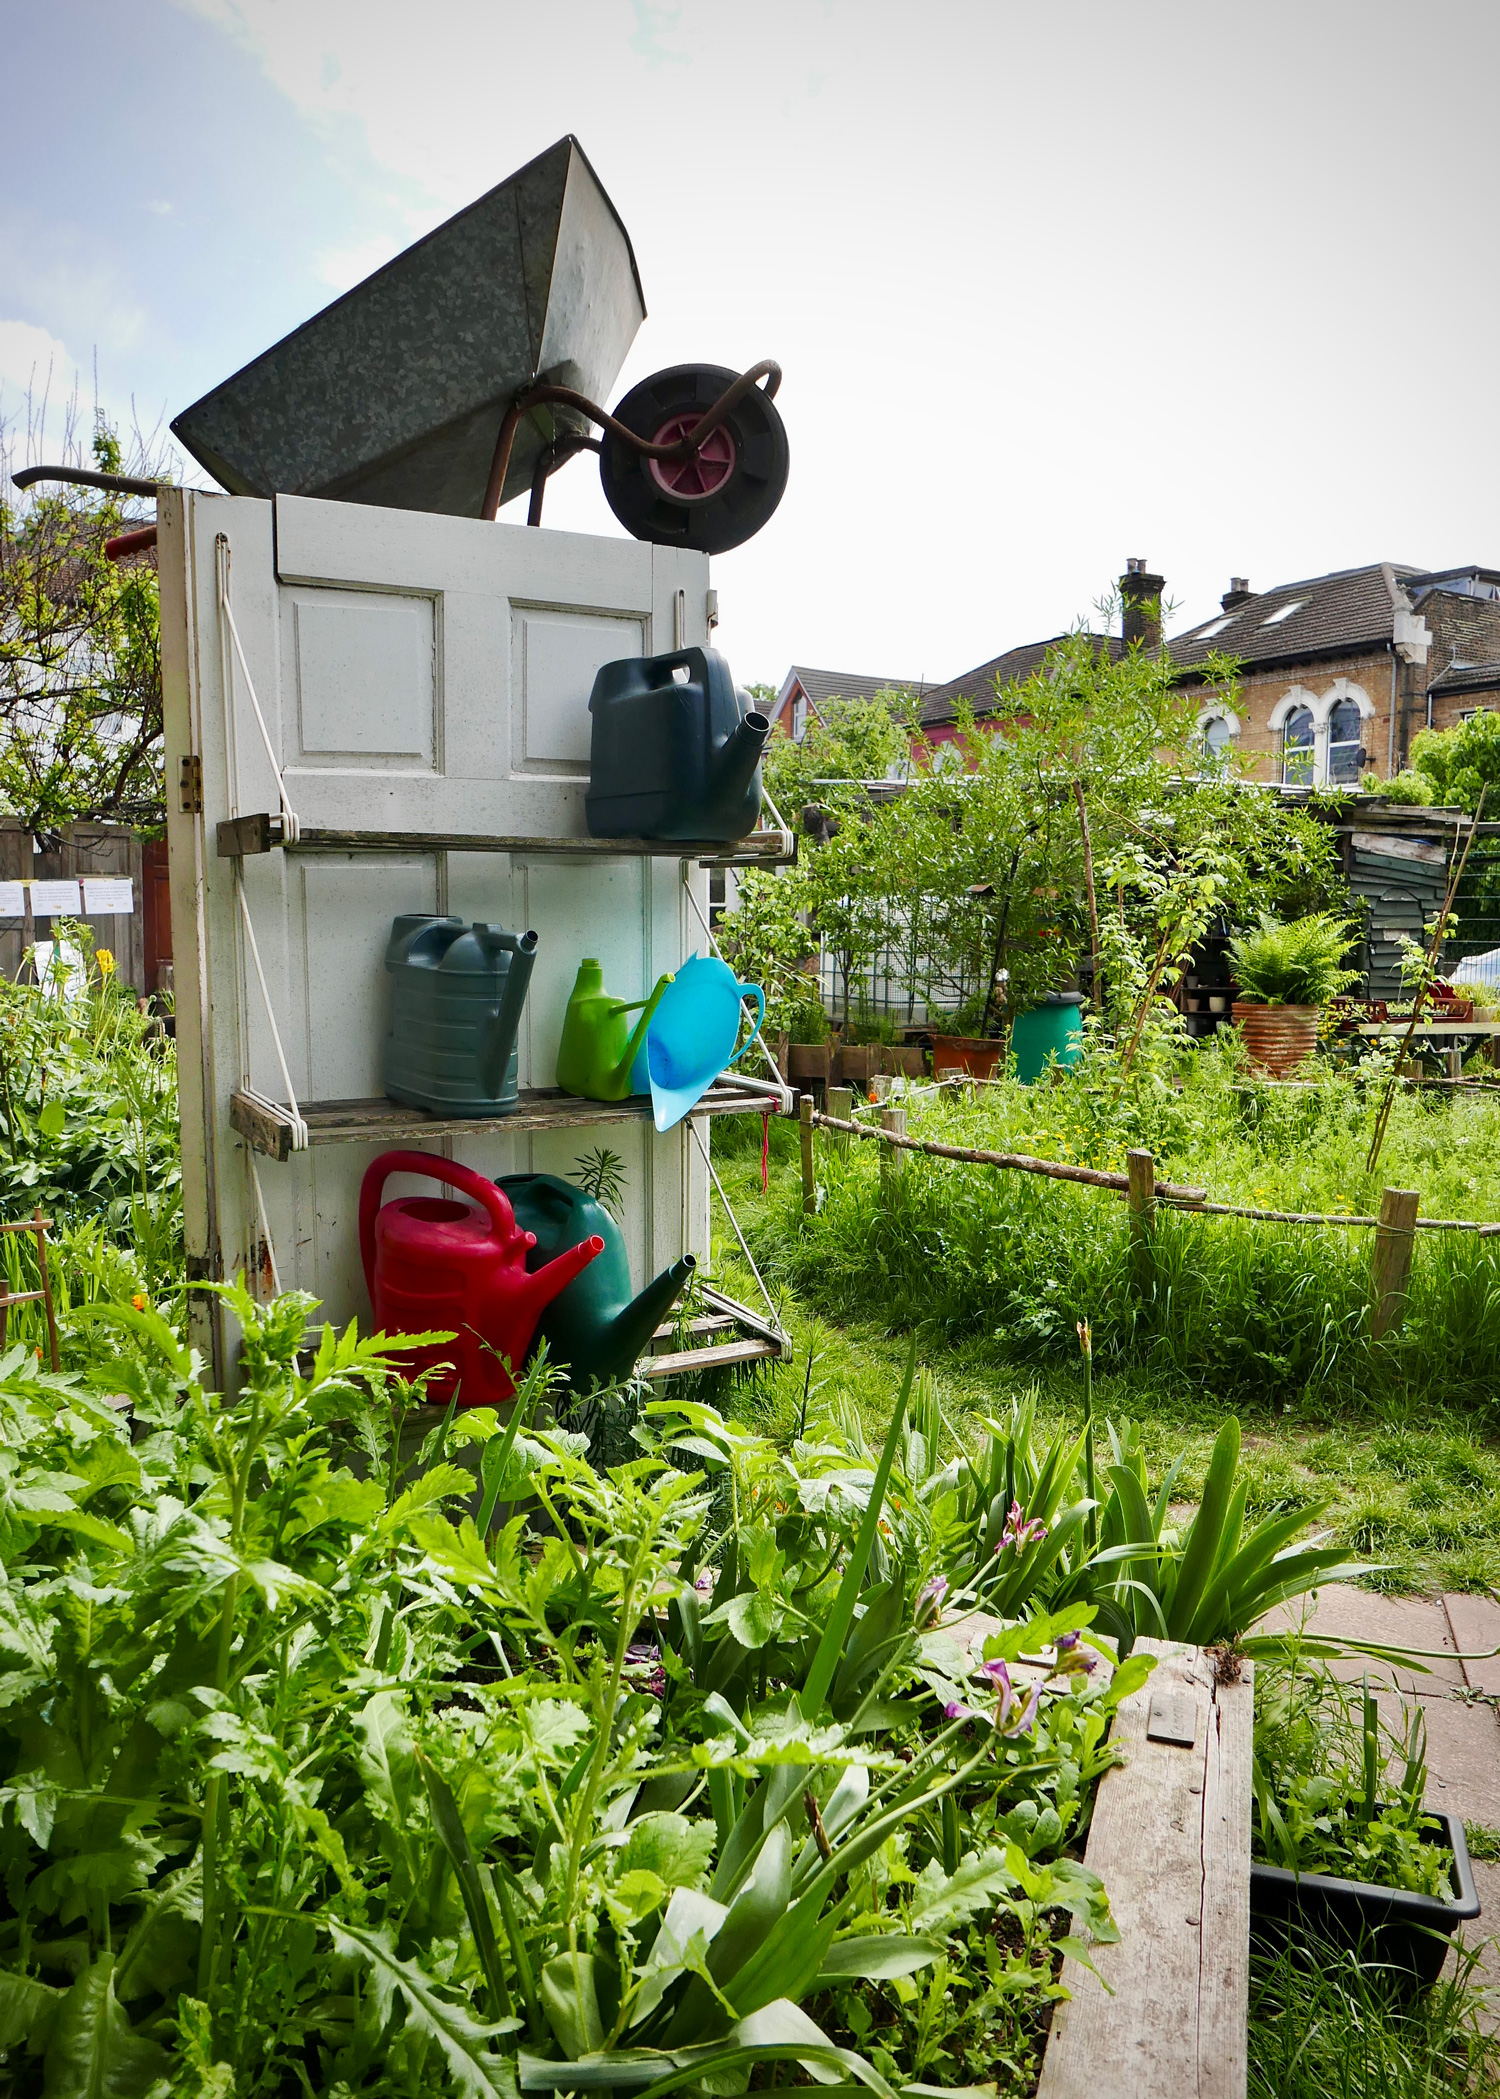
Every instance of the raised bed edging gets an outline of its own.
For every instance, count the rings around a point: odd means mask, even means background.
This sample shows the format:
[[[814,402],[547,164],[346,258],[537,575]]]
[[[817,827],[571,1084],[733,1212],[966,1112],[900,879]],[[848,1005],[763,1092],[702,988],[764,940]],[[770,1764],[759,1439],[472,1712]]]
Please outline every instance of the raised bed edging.
[[[1120,1943],[1095,1949],[1092,1958],[1113,1995],[1086,1969],[1067,1961],[1063,1976],[1073,1996],[1055,2010],[1036,2099],[1245,2099],[1247,2080],[1253,1666],[1245,1663],[1236,1682],[1217,1684],[1212,1660],[1199,1648],[1145,1640],[1137,1646],[1158,1656],[1158,1666],[1144,1687],[1121,1703],[1113,1737],[1127,1745],[1128,1760],[1101,1779],[1088,1838],[1086,1863],[1103,1878],[1121,1934]],[[1191,1718],[1192,1747],[1184,1738]]]

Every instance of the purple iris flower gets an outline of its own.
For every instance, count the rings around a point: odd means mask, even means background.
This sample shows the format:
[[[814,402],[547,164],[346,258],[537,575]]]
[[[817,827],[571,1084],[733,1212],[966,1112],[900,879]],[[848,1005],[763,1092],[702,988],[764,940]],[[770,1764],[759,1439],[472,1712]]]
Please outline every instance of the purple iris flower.
[[[916,1602],[914,1623],[915,1629],[920,1630],[934,1622],[939,1615],[949,1585],[946,1578],[939,1575],[928,1581],[919,1592]]]
[[[994,1551],[998,1554],[1008,1548],[1012,1548],[1019,1554],[1025,1547],[1046,1537],[1048,1526],[1041,1518],[1027,1520],[1019,1501],[1013,1500],[1002,1531],[1002,1537]]]

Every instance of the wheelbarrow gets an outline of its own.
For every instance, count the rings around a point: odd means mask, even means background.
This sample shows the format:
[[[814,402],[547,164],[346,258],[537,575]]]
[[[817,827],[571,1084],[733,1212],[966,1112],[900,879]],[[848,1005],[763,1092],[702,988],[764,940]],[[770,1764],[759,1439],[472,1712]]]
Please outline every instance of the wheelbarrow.
[[[598,452],[605,496],[621,521],[637,538],[720,553],[758,531],[778,505],[789,471],[786,433],[772,401],[781,372],[769,361],[740,374],[714,366],[677,366],[641,382],[609,413],[595,404],[612,387],[646,312],[629,236],[577,140],[570,135],[430,233],[176,417],[170,427],[190,453],[231,493],[264,497],[284,493],[491,519],[504,501],[531,489],[529,523],[539,524],[546,478],[582,449]]]

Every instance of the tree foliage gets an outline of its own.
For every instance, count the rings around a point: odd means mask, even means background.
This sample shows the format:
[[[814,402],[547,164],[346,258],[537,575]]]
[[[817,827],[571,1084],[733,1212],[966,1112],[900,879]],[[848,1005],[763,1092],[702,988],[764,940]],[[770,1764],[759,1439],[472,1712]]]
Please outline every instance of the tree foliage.
[[[952,741],[933,742],[922,734],[913,695],[890,693],[868,702],[823,702],[801,745],[778,737],[766,765],[782,813],[802,826],[800,866],[777,882],[757,877],[739,959],[776,972],[795,943],[785,921],[798,919],[833,960],[836,1012],[846,1025],[856,1019],[858,978],[875,959],[906,989],[909,1016],[920,1001],[975,1029],[1044,995],[1068,983],[1093,946],[1083,821],[1087,820],[1111,1020],[1137,1035],[1148,1008],[1175,984],[1191,948],[1213,924],[1246,924],[1269,905],[1294,914],[1341,900],[1332,833],[1319,819],[1240,779],[1229,760],[1208,761],[1196,734],[1197,694],[1181,686],[1170,656],[1080,630],[1061,639],[1027,680],[997,687],[993,714],[962,708]],[[1215,658],[1208,667],[1217,689],[1234,694],[1235,665]],[[781,896],[782,948],[768,941],[773,886]]]
[[[146,552],[112,563],[103,552],[106,541],[139,519],[130,498],[77,487],[41,488],[17,501],[6,471],[0,484],[0,804],[37,832],[53,832],[76,820],[116,821],[147,828],[164,818],[159,611],[155,554]],[[121,472],[122,450],[116,434],[99,418],[91,446],[93,462],[103,472]]]

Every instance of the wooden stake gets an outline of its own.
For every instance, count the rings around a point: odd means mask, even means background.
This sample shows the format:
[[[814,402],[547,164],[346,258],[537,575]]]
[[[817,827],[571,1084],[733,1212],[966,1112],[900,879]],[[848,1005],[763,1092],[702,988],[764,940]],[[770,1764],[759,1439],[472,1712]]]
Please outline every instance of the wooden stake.
[[[814,1103],[810,1094],[803,1092],[799,1099],[802,1194],[803,1214],[812,1217],[816,1212],[816,1187],[813,1130]]]
[[[881,1146],[880,1164],[883,1199],[889,1200],[894,1197],[904,1171],[906,1156],[904,1151],[894,1146]],[[904,1137],[906,1133],[907,1112],[904,1108],[887,1106],[881,1110],[881,1128],[894,1135]]]
[[[1419,1198],[1417,1191],[1383,1188],[1372,1257],[1372,1285],[1373,1289],[1372,1338],[1378,1341],[1399,1328],[1405,1312],[1413,1253]]]
[[[853,1088],[845,1086],[830,1086],[827,1091],[828,1115],[846,1121],[852,1120],[854,1101]],[[836,1150],[846,1155],[849,1148],[849,1139],[846,1133],[834,1131],[832,1140]]]
[[[60,1363],[57,1328],[50,1286],[45,1235],[48,1222],[37,1207],[34,1212],[33,1223],[39,1266],[39,1278],[48,1334],[50,1363],[54,1374],[60,1370]]]
[[[1138,1288],[1147,1289],[1152,1277],[1152,1241],[1156,1212],[1154,1157],[1150,1151],[1134,1149],[1126,1153],[1128,1185],[1127,1196],[1132,1274]]]

